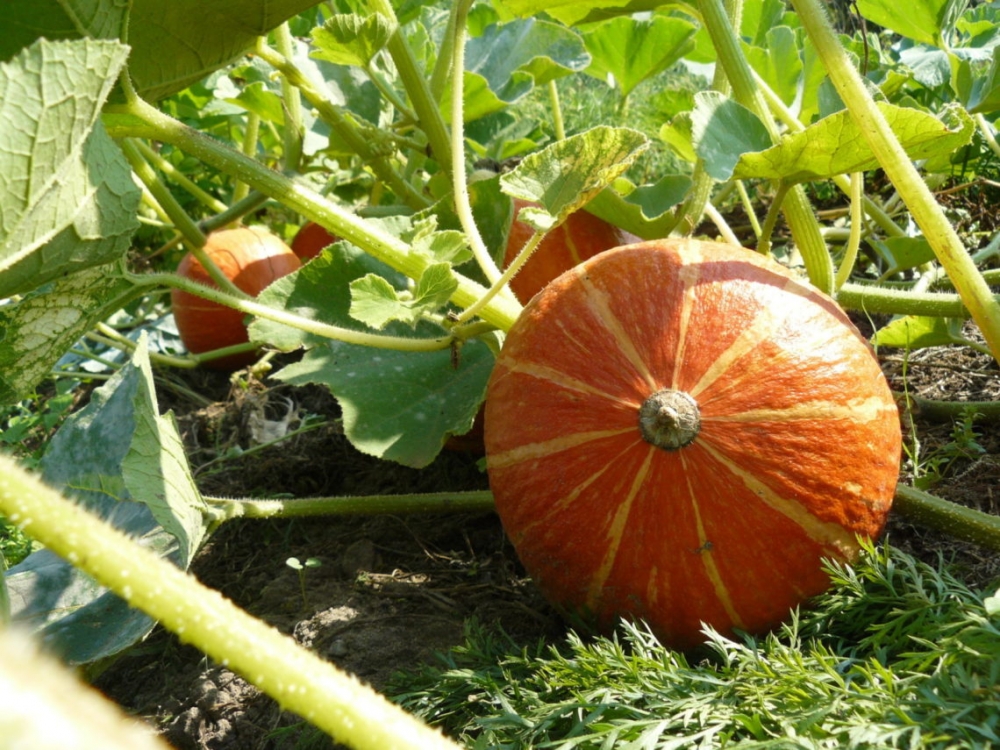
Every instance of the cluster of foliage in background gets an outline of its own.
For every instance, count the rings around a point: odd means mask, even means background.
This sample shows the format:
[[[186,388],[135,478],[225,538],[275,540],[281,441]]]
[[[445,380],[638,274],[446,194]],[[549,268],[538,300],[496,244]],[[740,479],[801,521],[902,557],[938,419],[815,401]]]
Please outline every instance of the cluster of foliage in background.
[[[0,441],[19,461],[3,458],[0,513],[44,544],[6,533],[0,552],[16,561],[0,588],[3,604],[75,665],[119,654],[161,621],[331,733],[358,746],[425,735],[352,685],[339,694],[342,676],[283,647],[175,575],[229,518],[356,512],[365,500],[247,501],[202,496],[195,483],[171,415],[159,415],[155,386],[171,368],[196,368],[220,355],[185,352],[173,323],[167,290],[190,292],[253,317],[248,342],[220,354],[303,350],[301,358],[271,375],[278,381],[327,386],[341,405],[345,435],[360,451],[418,468],[429,465],[450,437],[471,429],[502,339],[522,308],[505,285],[527,254],[502,270],[515,199],[533,204],[518,215],[531,229],[527,252],[581,209],[643,239],[705,232],[779,257],[847,309],[894,316],[871,339],[877,346],[906,348],[969,343],[960,324],[974,318],[991,353],[1000,354],[1000,308],[990,291],[1000,239],[973,223],[950,222],[927,189],[948,180],[996,179],[1000,157],[1000,7],[994,2],[857,0],[857,12],[871,25],[837,38],[814,0],[699,0],[688,3],[516,0],[447,3],[284,0],[227,4],[106,2],[17,4],[0,43]],[[892,668],[915,692],[893,693],[893,672],[878,673],[901,649],[858,651],[833,637],[832,610],[820,608],[808,627],[767,642],[765,659],[753,647],[715,641],[720,673],[669,662],[689,680],[734,686],[769,659],[794,661],[811,647],[808,674],[849,682],[886,677],[877,696],[911,724],[921,718],[899,706],[927,696],[914,674],[967,665],[945,637],[925,656],[908,655]],[[205,234],[241,222],[263,224],[287,242],[309,221],[324,226],[338,241],[254,298],[228,282],[204,256]],[[617,712],[603,684],[564,688],[596,708],[591,716],[576,703],[518,728],[521,742],[623,732],[654,747],[670,723],[647,730],[634,714]],[[996,523],[901,485],[898,504],[996,546]],[[705,743],[789,734],[788,724],[741,715],[697,730]],[[941,620],[943,630],[991,629],[982,600],[943,579],[941,600],[967,603]],[[219,284],[210,291],[173,272],[185,252],[193,252]],[[848,196],[850,216],[823,224],[808,197]],[[508,687],[566,673],[558,659],[537,669],[521,662]],[[991,696],[996,675],[968,668],[964,697]],[[670,660],[636,631],[629,659]],[[26,473],[27,468],[89,512],[75,516]],[[142,556],[91,518],[102,517],[153,552]],[[914,443],[907,472],[932,474]],[[916,736],[909,726],[879,737],[901,745]],[[843,738],[809,713],[794,722]],[[483,494],[454,501],[450,507],[490,507]],[[942,740],[991,738],[951,727]],[[71,416],[77,393],[105,380]],[[479,705],[508,705],[501,690]],[[845,571],[829,607],[851,582]],[[992,670],[998,654],[977,645]],[[876,634],[891,620],[865,619]],[[370,510],[400,509],[382,498]],[[946,404],[959,420],[968,405]],[[726,220],[742,211],[747,227]]]

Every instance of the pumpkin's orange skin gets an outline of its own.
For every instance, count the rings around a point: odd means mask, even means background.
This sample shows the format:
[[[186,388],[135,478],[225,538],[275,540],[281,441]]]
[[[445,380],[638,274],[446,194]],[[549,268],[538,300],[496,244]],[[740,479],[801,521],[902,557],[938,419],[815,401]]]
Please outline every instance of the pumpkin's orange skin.
[[[571,214],[559,227],[548,233],[522,268],[510,281],[510,286],[517,299],[523,303],[529,300],[556,277],[585,260],[601,252],[637,240],[633,236],[584,210],[579,210]],[[515,217],[521,209],[535,204],[519,199],[514,199],[515,219],[509,231],[504,260],[505,268],[511,263],[533,234],[535,230]]]
[[[337,236],[331,234],[323,227],[315,222],[309,221],[297,232],[291,243],[291,249],[299,258],[301,262],[305,263],[320,254],[323,249],[340,240]]]
[[[749,251],[715,243],[682,240],[643,243],[608,251],[560,276],[529,303],[507,337],[488,386],[485,419],[487,466],[498,512],[523,564],[551,602],[608,631],[619,618],[644,619],[666,644],[684,650],[703,642],[702,622],[723,633],[766,631],[788,617],[790,609],[829,587],[820,559],[851,560],[858,552],[857,536],[875,538],[883,529],[898,476],[901,442],[897,407],[871,349],[832,300],[789,274],[783,267]],[[648,395],[666,387],[689,393],[700,407],[701,429],[690,444],[672,451],[653,446],[639,433],[638,410]]]
[[[255,297],[275,280],[301,267],[301,261],[282,240],[263,228],[247,227],[215,232],[209,235],[204,250],[229,279],[241,290]],[[248,342],[248,336],[243,314],[236,310],[176,289],[171,294],[173,312],[182,341],[191,353],[200,353]],[[202,265],[188,252],[176,269],[179,274],[207,286],[218,288]],[[205,362],[205,367],[231,371],[252,363],[256,355],[248,353]]]

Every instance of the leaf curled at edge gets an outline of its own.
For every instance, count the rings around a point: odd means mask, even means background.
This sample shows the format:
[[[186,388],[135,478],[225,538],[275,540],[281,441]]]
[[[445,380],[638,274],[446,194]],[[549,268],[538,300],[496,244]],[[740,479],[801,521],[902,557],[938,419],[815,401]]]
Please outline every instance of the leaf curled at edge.
[[[598,126],[582,133],[566,138],[528,156],[512,171],[500,177],[503,192],[511,196],[540,204],[543,210],[522,211],[521,218],[549,229],[589,201],[628,169],[635,160],[649,145],[648,139],[640,132],[625,128]]]

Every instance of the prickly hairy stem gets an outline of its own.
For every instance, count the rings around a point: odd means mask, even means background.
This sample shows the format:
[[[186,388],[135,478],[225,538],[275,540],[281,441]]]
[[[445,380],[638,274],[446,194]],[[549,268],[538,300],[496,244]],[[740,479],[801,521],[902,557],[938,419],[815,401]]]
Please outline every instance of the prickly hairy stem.
[[[974,542],[996,552],[1000,552],[1000,517],[960,505],[915,488],[900,484],[897,488],[893,506],[894,511],[919,524],[951,536]]]
[[[830,24],[824,8],[818,0],[791,0],[803,26],[814,44],[831,80],[872,151],[911,213],[983,334],[995,358],[1000,358],[1000,307],[957,234],[885,120],[838,40]]]
[[[223,521],[241,517],[250,518],[278,518],[317,516],[397,514],[424,513],[488,512],[494,510],[493,495],[487,490],[477,491],[425,493],[401,495],[344,496],[334,497],[296,498],[288,501],[278,500],[217,498],[208,497],[204,498],[219,510]]]
[[[295,712],[341,742],[362,749],[400,748],[456,750],[457,746],[358,681],[234,605],[223,596],[140,545],[24,471],[12,459],[0,455],[0,512],[50,549],[85,572],[211,658],[238,673],[279,702],[283,708]]]

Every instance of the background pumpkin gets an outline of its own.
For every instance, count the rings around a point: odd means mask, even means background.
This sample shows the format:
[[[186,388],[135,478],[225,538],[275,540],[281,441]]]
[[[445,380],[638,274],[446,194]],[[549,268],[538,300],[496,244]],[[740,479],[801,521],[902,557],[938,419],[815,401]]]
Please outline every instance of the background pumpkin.
[[[583,210],[578,210],[572,214],[558,227],[548,234],[519,272],[511,279],[510,286],[519,301],[526,303],[546,285],[565,271],[593,256],[608,249],[638,241],[633,235]],[[517,215],[521,209],[535,204],[519,199],[514,199],[515,219],[509,230],[503,265],[505,269],[510,264],[534,232],[530,226],[518,220]]]
[[[309,221],[301,227],[292,240],[291,249],[299,258],[302,264],[317,256],[326,247],[338,241],[338,237],[329,233],[325,228],[315,222]]]
[[[855,536],[876,537],[882,530],[898,476],[901,438],[896,405],[871,349],[832,300],[794,278],[786,269],[748,250],[698,241],[657,241],[609,251],[564,274],[533,299],[508,334],[487,389],[485,429],[488,470],[498,512],[524,565],[549,600],[606,631],[621,617],[645,619],[665,643],[684,650],[699,643],[703,620],[723,633],[765,631],[788,616],[789,609],[828,587],[820,558],[850,560],[859,551]],[[640,422],[661,438],[673,438],[680,447],[660,448],[646,441]],[[685,407],[696,403],[700,427],[684,433]],[[650,406],[646,399],[662,390],[687,394]]]
[[[255,297],[275,280],[301,267],[301,261],[284,242],[263,228],[242,227],[214,232],[208,236],[204,250],[229,279],[241,290]],[[248,336],[242,312],[174,288],[171,293],[173,312],[182,341],[191,353],[200,353],[248,342]],[[177,269],[178,274],[210,287],[217,288],[205,269],[189,252],[183,258]],[[249,353],[208,361],[205,366],[215,369],[234,370],[254,362],[255,354]]]

